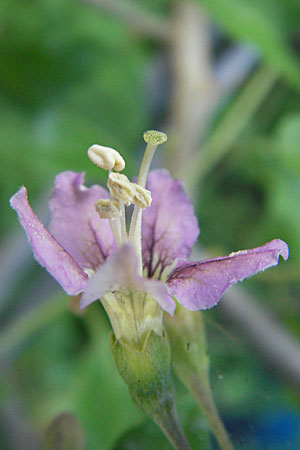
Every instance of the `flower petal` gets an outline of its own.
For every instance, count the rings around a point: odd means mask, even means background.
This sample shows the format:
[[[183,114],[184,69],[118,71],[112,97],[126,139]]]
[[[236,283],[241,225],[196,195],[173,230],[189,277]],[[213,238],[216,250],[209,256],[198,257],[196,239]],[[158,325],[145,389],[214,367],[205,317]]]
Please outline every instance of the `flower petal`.
[[[51,214],[51,221],[49,226],[49,230],[55,238],[70,254],[82,268],[90,268],[95,269],[104,262],[106,258],[114,249],[114,239],[107,219],[101,219],[95,211],[94,203],[101,198],[107,198],[108,195],[105,189],[97,185],[87,188],[83,184],[84,173],[76,173],[69,170],[58,175],[55,180],[54,191],[49,203]]]
[[[162,309],[173,315],[175,307],[175,303],[169,295],[165,284],[160,281],[139,277],[137,273],[137,260],[134,248],[128,244],[123,246],[110,256],[102,267],[95,272],[88,281],[80,302],[80,307],[84,308],[94,301],[99,299],[109,292],[120,288],[125,289],[129,289],[133,291],[139,291],[146,292],[158,302]]]
[[[73,259],[45,228],[33,212],[28,202],[26,188],[22,187],[10,200],[11,207],[17,212],[19,220],[25,231],[34,253],[36,259],[58,282],[69,295],[76,295],[82,292],[87,280],[87,276]]]
[[[152,197],[152,203],[150,207],[145,209],[143,213],[142,231],[143,247],[143,261],[144,265],[148,270],[148,276],[152,277],[159,267],[161,273],[166,266],[172,264],[176,258],[186,258],[190,253],[192,247],[197,239],[199,233],[199,229],[192,205],[184,190],[182,183],[172,179],[167,170],[156,170],[149,173],[146,187],[151,191]]]
[[[168,279],[168,289],[171,294],[175,296],[180,303],[189,310],[207,309],[213,307],[218,301],[226,289],[237,282],[251,276],[260,271],[264,270],[277,264],[280,255],[286,260],[288,257],[288,247],[286,243],[279,239],[275,239],[262,246],[253,249],[236,252],[226,256],[204,261],[185,263],[177,267],[170,275]]]

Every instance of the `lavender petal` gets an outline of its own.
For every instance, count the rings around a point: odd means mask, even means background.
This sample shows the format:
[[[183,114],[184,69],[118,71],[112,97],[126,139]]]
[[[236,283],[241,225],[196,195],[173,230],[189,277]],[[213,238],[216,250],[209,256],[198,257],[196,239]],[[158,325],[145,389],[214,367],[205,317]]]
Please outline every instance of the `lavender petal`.
[[[148,277],[154,276],[154,272],[161,272],[167,266],[173,263],[175,259],[188,257],[192,247],[196,241],[199,234],[199,229],[192,205],[184,190],[182,183],[172,179],[167,170],[156,170],[149,173],[147,184],[147,189],[151,190],[152,198],[152,204],[143,213],[142,231],[143,249],[143,261],[144,265],[148,270]]]
[[[119,289],[129,289],[133,291],[139,291],[146,292],[156,300],[163,309],[172,315],[175,308],[175,303],[169,295],[165,284],[160,281],[139,277],[137,273],[137,260],[134,248],[128,244],[123,246],[110,256],[107,260],[91,277],[88,281],[80,302],[80,307],[83,308],[102,297],[107,293]]]
[[[54,191],[49,203],[51,214],[51,221],[49,226],[49,230],[55,238],[68,252],[77,262],[83,268],[90,268],[95,269],[101,265],[109,254],[114,250],[114,239],[107,219],[101,219],[95,211],[94,203],[101,198],[107,198],[108,194],[106,190],[100,186],[96,185],[88,188],[83,185],[84,173],[77,173],[70,171],[64,171],[55,178]]]
[[[184,263],[178,266],[170,275],[167,282],[170,294],[175,296],[180,303],[185,307],[190,310],[208,309],[216,305],[225,290],[235,283],[273,266],[278,264],[280,254],[285,260],[288,259],[289,250],[287,244],[283,241],[279,239],[275,239],[258,248],[231,253],[229,256],[220,257],[204,261]]]
[[[32,247],[35,258],[57,281],[69,295],[76,295],[82,292],[87,281],[87,276],[80,267],[74,260],[46,229],[37,217],[33,212],[28,202],[26,188],[22,187],[10,200],[11,207],[17,212],[19,220],[25,231],[28,239]]]

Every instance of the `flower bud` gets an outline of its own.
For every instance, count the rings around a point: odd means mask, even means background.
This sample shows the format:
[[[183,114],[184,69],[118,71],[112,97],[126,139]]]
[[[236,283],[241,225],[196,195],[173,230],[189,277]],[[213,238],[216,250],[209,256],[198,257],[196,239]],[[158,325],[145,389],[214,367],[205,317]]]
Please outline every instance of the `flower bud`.
[[[91,161],[97,166],[106,170],[115,170],[119,172],[125,168],[125,162],[121,155],[115,150],[111,148],[95,144],[88,148],[88,156]]]
[[[43,444],[42,448],[45,450],[55,450],[59,449],[64,450],[83,450],[86,448],[85,443],[83,432],[81,426],[74,415],[70,413],[62,413],[55,417],[46,430],[43,437]]]

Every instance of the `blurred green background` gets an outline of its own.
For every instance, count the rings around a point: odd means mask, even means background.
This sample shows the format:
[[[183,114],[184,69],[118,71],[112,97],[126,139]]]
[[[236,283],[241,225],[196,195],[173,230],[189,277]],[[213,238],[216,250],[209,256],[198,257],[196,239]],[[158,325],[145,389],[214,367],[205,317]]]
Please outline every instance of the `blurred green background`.
[[[299,268],[300,264],[300,5],[298,0],[200,0],[192,2],[177,2],[170,0],[2,0],[0,7],[0,90],[1,221],[0,273],[1,279],[0,310],[0,448],[7,450],[40,449],[42,433],[55,416],[63,412],[74,413],[81,425],[88,449],[170,449],[169,445],[159,431],[137,411],[114,367],[110,353],[108,334],[110,327],[100,305],[92,305],[82,316],[49,276],[34,261],[24,235],[7,201],[23,183],[28,189],[30,202],[45,224],[48,220],[47,201],[55,175],[64,170],[86,171],[86,184],[105,182],[104,174],[95,168],[86,157],[86,150],[93,142],[117,148],[126,159],[126,175],[136,176],[143,149],[142,132],[148,129],[160,129],[169,133],[169,141],[158,153],[154,165],[168,167],[172,174],[183,179],[194,202],[202,233],[199,242],[211,255],[225,254],[238,249],[255,247],[278,236],[290,245],[290,261],[243,283],[240,291],[234,291],[246,309],[240,312],[231,305],[230,293],[216,309],[203,313],[206,320],[213,392],[224,421],[237,449],[296,449],[300,438]],[[177,382],[179,414],[194,450],[218,448],[197,408],[181,384]],[[268,335],[262,340],[264,316]]]

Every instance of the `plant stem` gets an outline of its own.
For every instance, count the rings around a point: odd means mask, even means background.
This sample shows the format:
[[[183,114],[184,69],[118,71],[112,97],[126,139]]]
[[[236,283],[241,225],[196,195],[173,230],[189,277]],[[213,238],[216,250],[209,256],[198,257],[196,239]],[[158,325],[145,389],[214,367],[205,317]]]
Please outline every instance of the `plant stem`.
[[[177,450],[192,450],[185,436],[181,426],[178,421],[176,412],[175,410],[167,411],[162,410],[158,417],[153,417],[154,420],[161,429],[169,441],[173,446]]]
[[[233,447],[216,408],[210,387],[209,376],[209,359],[206,350],[206,344],[204,324],[201,312],[188,311],[178,304],[176,310],[174,317],[165,316],[165,323],[170,340],[172,355],[172,361],[175,372],[187,388],[193,395],[208,423],[221,449],[222,450],[233,450]]]
[[[185,384],[193,394],[196,401],[207,421],[221,449],[222,450],[233,450],[233,446],[230,441],[229,437],[220,417],[213,398],[208,378],[207,380],[198,378],[195,374],[191,373],[187,376],[185,373],[181,378],[183,381],[185,378]]]

